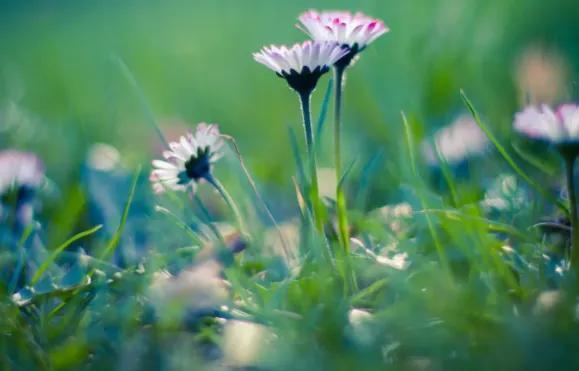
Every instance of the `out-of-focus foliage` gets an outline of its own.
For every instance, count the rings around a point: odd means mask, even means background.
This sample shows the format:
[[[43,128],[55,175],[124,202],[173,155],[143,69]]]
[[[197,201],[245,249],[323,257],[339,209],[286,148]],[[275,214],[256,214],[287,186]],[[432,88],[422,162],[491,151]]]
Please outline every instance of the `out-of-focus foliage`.
[[[427,370],[577,368],[578,287],[566,265],[570,229],[562,206],[567,200],[559,158],[551,149],[512,134],[512,116],[527,102],[558,103],[577,99],[576,84],[579,68],[579,4],[573,0],[520,0],[296,1],[235,0],[86,2],[62,1],[0,2],[0,149],[14,148],[35,152],[46,166],[46,181],[33,195],[18,187],[0,197],[0,369],[281,369],[394,369]],[[250,54],[266,44],[299,42],[307,36],[293,26],[299,13],[309,8],[361,10],[385,21],[392,31],[371,45],[348,72],[344,99],[345,163],[355,162],[346,180],[353,253],[347,265],[336,252],[337,240],[334,217],[331,120],[322,129],[319,154],[321,188],[329,218],[324,235],[315,233],[310,219],[298,210],[302,204],[293,181],[298,171],[287,129],[301,130],[298,99],[275,75],[253,61]],[[176,193],[154,196],[148,181],[149,164],[163,149],[152,122],[170,139],[176,139],[198,121],[218,122],[223,133],[233,135],[250,173],[255,176],[258,197],[232,146],[214,170],[241,210],[246,231],[240,233],[227,206],[207,184],[201,184],[198,198]],[[330,73],[319,84],[312,105],[317,118]],[[351,267],[357,288],[345,288],[342,273]],[[468,95],[483,120],[474,122],[465,103]],[[261,198],[271,206],[280,230],[271,224]]]
[[[560,0],[548,5],[541,1],[502,0],[488,1],[435,0],[429,1],[239,1],[216,0],[211,1],[143,1],[105,2],[38,1],[26,4],[15,2],[2,5],[0,43],[0,99],[4,121],[24,123],[10,143],[2,134],[2,145],[15,143],[41,152],[55,176],[73,178],[70,168],[79,161],[88,143],[104,141],[120,146],[128,161],[136,162],[148,155],[156,142],[152,131],[144,130],[143,109],[115,60],[120,57],[134,73],[155,115],[171,137],[176,137],[185,125],[203,120],[221,123],[223,131],[235,135],[260,179],[285,185],[292,170],[288,163],[287,125],[299,125],[297,105],[291,92],[253,61],[250,54],[266,44],[299,42],[307,37],[294,26],[298,13],[308,8],[346,8],[363,11],[385,20],[393,31],[371,47],[349,75],[345,120],[351,149],[367,151],[370,157],[377,148],[386,148],[389,154],[395,154],[400,133],[399,113],[402,109],[421,122],[422,131],[446,124],[464,109],[457,90],[464,88],[501,133],[508,133],[512,115],[520,104],[515,78],[516,65],[529,48],[542,48],[562,55],[571,72],[564,82],[566,90],[573,94],[579,57],[576,41],[577,7],[573,0]],[[57,152],[50,150],[57,144],[61,150]]]

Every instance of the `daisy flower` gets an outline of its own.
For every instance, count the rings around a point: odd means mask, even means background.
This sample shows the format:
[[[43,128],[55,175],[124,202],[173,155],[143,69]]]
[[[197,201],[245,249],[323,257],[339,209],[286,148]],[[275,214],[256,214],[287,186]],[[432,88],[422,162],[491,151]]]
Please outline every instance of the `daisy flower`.
[[[571,224],[571,266],[575,267],[579,265],[579,226],[574,169],[577,156],[579,152],[579,106],[575,104],[565,104],[560,106],[555,111],[546,105],[536,106],[530,106],[515,115],[514,127],[518,132],[530,138],[543,141],[555,145],[565,162],[566,179],[569,198],[569,217]]]
[[[348,47],[349,53],[342,59],[338,62],[347,66],[355,55],[383,34],[389,32],[389,28],[381,20],[372,18],[360,12],[353,14],[346,11],[329,11],[319,12],[315,10],[310,10],[300,15],[298,19],[300,23],[296,26],[306,32],[313,40],[320,41],[331,41],[339,43],[340,45]]]
[[[468,158],[484,153],[488,147],[490,142],[487,136],[470,116],[464,115],[459,117],[451,124],[443,128],[436,132],[432,140],[424,141],[422,145],[422,152],[423,156],[429,165],[434,166],[439,164],[437,152],[448,163],[452,165],[458,164]]]
[[[0,195],[4,194],[12,188],[35,190],[43,184],[44,180],[44,166],[39,158],[35,155],[31,153],[14,150],[5,150],[0,152]]]
[[[531,138],[545,141],[553,144],[560,145],[579,144],[579,106],[574,104],[563,104],[553,111],[548,105],[534,106],[530,106],[515,115],[514,127],[517,131],[526,136]]]
[[[326,42],[306,41],[300,44],[296,44],[291,47],[273,45],[268,47],[264,47],[260,52],[253,54],[254,59],[272,70],[279,76],[285,79],[292,88],[301,94],[308,94],[313,91],[319,79],[324,73],[328,72],[330,67],[340,59],[346,55],[348,51],[335,42],[325,41]]]
[[[209,180],[212,179],[211,171],[213,163],[219,159],[222,155],[220,150],[223,144],[217,124],[212,124],[200,123],[197,127],[195,133],[190,133],[180,137],[179,141],[169,143],[170,150],[164,152],[163,156],[166,160],[156,160],[152,161],[153,169],[150,176],[154,191],[161,194],[165,189],[184,191],[190,188],[194,191],[196,183],[203,179]]]

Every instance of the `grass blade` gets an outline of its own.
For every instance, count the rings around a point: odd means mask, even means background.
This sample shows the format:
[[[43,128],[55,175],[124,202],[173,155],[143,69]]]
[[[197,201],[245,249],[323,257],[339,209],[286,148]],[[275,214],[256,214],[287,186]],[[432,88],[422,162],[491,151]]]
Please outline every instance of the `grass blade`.
[[[345,181],[347,177],[350,173],[356,163],[356,159],[352,160],[340,178],[337,187],[338,190],[342,189]]]
[[[377,167],[380,163],[384,155],[384,151],[380,150],[366,163],[362,169],[358,184],[356,198],[355,203],[359,209],[365,210],[366,206],[366,202],[365,199],[367,198],[370,181],[375,172]]]
[[[48,258],[43,262],[35,273],[31,281],[31,286],[35,285],[44,273],[62,252],[69,246],[73,243],[80,239],[95,233],[102,228],[102,225],[98,225],[90,229],[79,233],[70,238],[62,244],[56,248]]]
[[[135,194],[136,188],[141,171],[140,166],[135,173],[132,182],[129,194],[126,202],[124,208],[120,223],[116,230],[111,239],[102,253],[100,259],[104,260],[117,248],[129,215],[130,208]]]
[[[329,106],[330,99],[332,94],[333,79],[329,79],[328,83],[322,103],[316,127],[316,134],[318,149],[321,142],[321,134],[323,130]]]
[[[532,166],[549,176],[555,176],[557,171],[544,164],[538,158],[522,148],[517,144],[511,144],[512,147],[519,156],[520,157]]]
[[[297,180],[301,187],[303,187],[307,178],[306,178],[305,174],[303,161],[300,152],[297,137],[295,131],[289,126],[288,129],[290,139],[290,143],[292,150],[297,169]]]
[[[546,191],[525,173],[508,153],[503,145],[498,140],[487,125],[482,122],[478,113],[469,99],[462,89],[460,93],[463,101],[467,107],[476,123],[487,136],[501,155],[512,169],[524,180],[532,187],[536,189],[540,193],[547,199],[551,201],[567,214],[569,213],[568,208],[562,203]]]
[[[140,105],[145,117],[149,123],[155,131],[159,137],[164,146],[168,148],[168,143],[160,128],[157,123],[157,121],[149,105],[141,87],[133,74],[129,68],[123,60],[118,56],[114,56],[113,58],[118,65],[122,73],[128,82],[135,93],[138,99]]]
[[[439,261],[447,277],[448,282],[452,283],[453,279],[445,249],[440,240],[439,234],[433,221],[429,214],[425,214],[428,229],[435,247]],[[415,141],[410,125],[404,113],[402,112],[402,117],[405,133],[406,142],[408,151],[409,159],[411,165],[413,181],[419,181],[420,179],[416,162],[414,145]],[[427,197],[425,196],[421,184],[417,184],[416,190],[420,203],[422,209],[428,209]]]
[[[418,175],[415,155],[414,140],[411,128],[406,116],[402,110],[401,114],[404,127],[405,131],[405,136],[408,152],[412,173],[415,177]]]

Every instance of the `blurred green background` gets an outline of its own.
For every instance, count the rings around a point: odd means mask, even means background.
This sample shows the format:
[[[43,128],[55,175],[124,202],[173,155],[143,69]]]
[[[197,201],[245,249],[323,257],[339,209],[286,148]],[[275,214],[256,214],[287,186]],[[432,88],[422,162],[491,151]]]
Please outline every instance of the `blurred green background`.
[[[48,176],[62,184],[72,181],[89,145],[98,141],[116,145],[127,164],[146,163],[158,154],[157,138],[147,122],[137,94],[119,67],[118,58],[124,61],[138,81],[154,115],[170,139],[182,134],[184,128],[200,121],[218,122],[224,132],[235,136],[251,168],[261,182],[290,188],[289,178],[295,170],[287,137],[288,126],[299,130],[300,117],[296,97],[276,75],[253,61],[251,54],[267,44],[299,42],[307,37],[293,26],[299,13],[309,8],[360,10],[384,20],[392,31],[370,46],[348,75],[345,112],[347,158],[361,157],[366,160],[382,147],[386,154],[382,170],[394,172],[400,146],[401,128],[400,111],[404,111],[423,129],[419,136],[430,134],[434,128],[448,123],[464,109],[458,92],[462,87],[500,135],[509,135],[512,116],[521,103],[521,92],[517,85],[517,65],[530,47],[558,56],[565,79],[559,98],[573,98],[579,63],[579,3],[575,0],[508,0],[308,1],[222,0],[176,1],[52,1],[0,2],[0,146],[34,150],[48,163]],[[319,104],[328,76],[321,83],[314,100]],[[321,165],[332,165],[327,153]],[[331,145],[330,131],[324,145]]]

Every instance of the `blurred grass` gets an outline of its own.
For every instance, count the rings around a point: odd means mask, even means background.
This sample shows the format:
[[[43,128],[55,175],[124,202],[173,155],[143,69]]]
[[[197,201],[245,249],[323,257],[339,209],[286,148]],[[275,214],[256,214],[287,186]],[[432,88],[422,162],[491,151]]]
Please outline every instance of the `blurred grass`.
[[[290,177],[297,173],[287,126],[300,130],[298,100],[285,83],[250,58],[263,44],[299,42],[307,37],[292,26],[299,12],[311,7],[358,9],[385,20],[393,30],[366,50],[348,76],[344,115],[346,147],[344,163],[357,160],[349,186],[359,205],[369,208],[402,201],[415,212],[405,217],[384,217],[385,210],[351,210],[348,218],[365,247],[352,256],[361,291],[348,298],[323,256],[327,236],[313,235],[304,216],[299,248],[307,253],[296,276],[270,250],[251,190],[236,165],[215,168],[240,205],[254,241],[240,257],[221,257],[231,290],[232,308],[278,332],[274,343],[263,356],[273,369],[379,369],[386,366],[416,369],[427,360],[431,369],[539,369],[554,365],[574,367],[577,342],[576,290],[540,313],[538,293],[564,287],[556,270],[564,237],[551,236],[530,226],[551,215],[553,208],[546,199],[508,194],[508,209],[487,215],[472,202],[504,180],[496,175],[513,172],[496,152],[470,160],[466,175],[454,168],[435,183],[419,158],[421,141],[466,110],[459,92],[463,88],[486,124],[511,155],[511,120],[522,98],[514,83],[515,64],[522,53],[533,45],[562,54],[569,66],[569,98],[577,98],[575,83],[579,69],[579,4],[574,0],[559,0],[549,3],[537,0],[284,1],[244,0],[83,2],[46,0],[31,2],[0,2],[0,147],[21,147],[41,154],[58,195],[39,219],[49,247],[58,246],[78,232],[103,223],[103,229],[57,257],[77,259],[71,282],[54,273],[56,289],[31,296],[31,309],[15,307],[11,300],[0,304],[0,332],[11,335],[0,337],[0,369],[9,362],[22,367],[57,369],[80,367],[90,354],[88,369],[147,367],[186,369],[202,363],[198,355],[213,357],[211,346],[220,335],[212,319],[200,324],[155,322],[149,285],[161,268],[177,275],[196,258],[204,225],[199,225],[198,207],[180,195],[147,199],[149,185],[143,177],[131,185],[131,209],[121,210],[130,188],[127,168],[100,174],[82,163],[92,142],[107,142],[118,147],[126,167],[134,168],[159,155],[160,145],[136,92],[117,63],[120,57],[137,79],[151,111],[170,140],[200,120],[220,123],[223,132],[234,136],[260,187],[279,192],[269,199],[276,209],[286,202],[295,215],[296,203]],[[359,335],[347,321],[352,306],[369,309],[375,318]],[[378,263],[377,255],[395,251],[409,254],[410,268],[399,271]],[[557,176],[546,178],[519,156],[512,160],[555,196]],[[541,148],[521,146],[539,158],[534,162],[558,172],[558,160]],[[112,263],[83,255],[104,246],[121,246]],[[207,187],[199,187],[213,217],[220,221],[219,202]],[[331,166],[329,121],[325,128],[321,166]],[[315,118],[322,99],[327,76],[314,96]],[[174,219],[153,211],[152,203],[166,207]],[[137,246],[145,246],[142,262],[131,255]],[[90,285],[78,279],[98,268]],[[461,198],[451,205],[448,190],[454,189]],[[12,266],[5,253],[0,259],[3,268]]]
[[[16,145],[40,152],[50,167],[49,175],[60,181],[71,181],[76,175],[69,171],[79,162],[90,143],[102,141],[119,146],[125,160],[133,163],[147,161],[156,145],[154,132],[148,128],[137,98],[114,61],[115,56],[122,58],[137,78],[153,111],[171,139],[181,132],[175,122],[220,122],[223,131],[236,137],[258,179],[289,188],[289,176],[294,173],[287,136],[287,125],[299,125],[298,104],[293,93],[271,73],[252,60],[251,53],[269,43],[294,43],[307,37],[293,26],[299,13],[310,7],[361,10],[385,20],[393,31],[370,47],[348,75],[344,124],[350,153],[362,153],[369,158],[381,147],[386,147],[390,160],[403,133],[399,113],[402,109],[420,123],[417,136],[421,137],[433,127],[445,124],[458,112],[464,111],[458,91],[462,87],[503,136],[510,131],[509,119],[517,106],[517,93],[513,85],[512,74],[516,58],[527,46],[539,44],[562,51],[576,72],[579,63],[578,36],[579,7],[574,0],[558,0],[548,5],[541,1],[504,0],[478,1],[449,0],[375,1],[218,1],[147,1],[115,2],[36,1],[27,3],[3,2],[0,6],[0,105],[5,113],[12,106],[10,119],[26,123],[9,138],[0,138],[0,146]],[[314,107],[319,107],[323,88],[315,96]],[[332,163],[327,156],[321,165]]]

